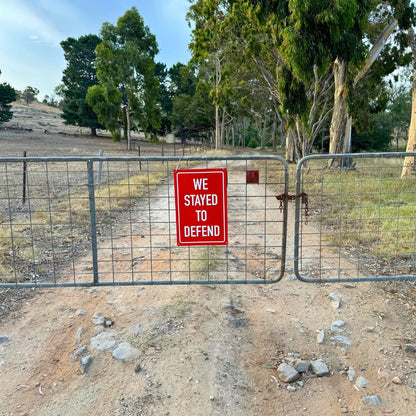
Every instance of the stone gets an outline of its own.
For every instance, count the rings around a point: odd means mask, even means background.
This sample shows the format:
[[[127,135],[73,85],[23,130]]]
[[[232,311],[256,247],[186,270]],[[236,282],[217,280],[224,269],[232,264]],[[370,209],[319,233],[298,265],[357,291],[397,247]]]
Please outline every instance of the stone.
[[[332,333],[341,333],[345,332],[344,329],[340,328],[336,326],[331,326],[331,329],[330,329]]]
[[[300,373],[304,373],[308,371],[310,367],[310,363],[309,361],[301,360],[296,360],[294,368]]]
[[[3,337],[0,337],[0,344],[1,344],[8,341],[9,339],[9,338],[5,336],[1,336]]]
[[[230,326],[234,328],[244,327],[248,325],[246,320],[245,319],[240,317],[236,317],[232,315],[227,315],[226,319],[227,319]]]
[[[277,370],[279,379],[284,382],[289,383],[298,379],[300,376],[299,372],[293,367],[285,363],[281,363],[278,368]]]
[[[405,351],[408,352],[416,352],[416,345],[414,344],[405,344]]]
[[[341,305],[341,302],[339,301],[332,301],[331,304],[332,308],[335,309],[340,309]]]
[[[83,310],[77,310],[76,313],[77,316],[81,316],[86,315],[86,312]]]
[[[402,384],[402,380],[397,376],[395,376],[394,378],[393,376],[392,383],[398,385]]]
[[[76,337],[76,341],[77,343],[81,343],[83,331],[84,331],[82,327],[81,327],[79,328],[78,328]]]
[[[139,350],[138,349],[133,347],[127,342],[123,342],[119,344],[119,345],[113,352],[112,354],[115,359],[122,360],[136,359],[137,358],[139,354]]]
[[[341,407],[340,412],[346,414],[344,413],[348,413],[348,408],[344,407]]]
[[[331,292],[329,296],[328,296],[330,300],[335,301],[340,301],[342,300],[342,296],[339,294]]]
[[[355,383],[356,386],[362,389],[366,388],[369,382],[365,377],[359,376],[361,377],[358,377]]]
[[[362,398],[362,402],[365,404],[370,404],[376,406],[381,404],[381,401],[379,397],[375,395],[371,395],[369,396],[365,396]]]
[[[82,357],[80,363],[81,370],[82,374],[85,374],[90,366],[92,361],[91,357],[87,356],[86,357]]]
[[[318,344],[323,344],[325,341],[325,330],[321,329],[320,331],[319,329],[317,336],[317,340]]]
[[[141,372],[142,368],[140,364],[141,363],[137,363],[135,366],[135,370],[134,370],[136,374],[140,372]]]
[[[88,348],[84,345],[80,345],[74,353],[74,354],[71,355],[70,360],[73,361],[77,360],[87,349]]]
[[[353,382],[356,374],[355,370],[351,365],[348,369],[348,378],[350,382]]]
[[[339,309],[341,306],[342,301],[342,297],[340,294],[334,293],[330,293],[329,298],[331,300],[331,304],[334,309]]]
[[[329,369],[325,362],[323,360],[319,359],[320,360],[312,360],[310,363],[311,368],[314,373],[319,377],[329,374]]]
[[[93,317],[92,322],[95,325],[104,325],[105,319],[104,317],[97,313],[95,313]]]
[[[111,348],[115,345],[116,341],[115,340],[116,334],[112,332],[101,332],[101,333],[90,339],[90,346],[99,351],[103,351]]]
[[[329,338],[331,339],[329,340],[334,341],[338,343],[343,345],[350,346],[352,345],[350,340],[345,336],[341,335],[337,335],[337,336]]]
[[[289,385],[288,384],[287,389],[289,392],[296,392],[297,390],[295,386]]]

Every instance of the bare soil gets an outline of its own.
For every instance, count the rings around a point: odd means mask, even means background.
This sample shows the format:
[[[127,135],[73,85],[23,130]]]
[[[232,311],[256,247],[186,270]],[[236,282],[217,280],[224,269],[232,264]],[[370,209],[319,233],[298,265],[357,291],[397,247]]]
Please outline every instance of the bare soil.
[[[214,286],[116,287],[89,289],[50,289],[30,291],[31,296],[11,295],[12,291],[3,291],[3,297],[16,296],[21,306],[0,321],[0,415],[109,415],[113,416],[154,415],[248,415],[281,416],[312,415],[414,415],[416,406],[416,352],[406,350],[405,344],[416,344],[413,292],[412,284],[340,283],[312,284],[290,279],[290,271],[279,283],[272,285]],[[49,142],[50,134],[42,134],[35,140],[13,132],[16,142],[24,143],[29,151],[61,154],[77,148],[80,153],[95,152],[105,143],[84,138],[56,135],[53,143]],[[129,341],[139,352],[137,359],[121,361],[113,358],[110,350],[100,352],[92,349],[88,343],[96,328],[91,319],[98,312],[113,322],[105,331],[114,332],[118,341]],[[330,375],[317,378],[310,371],[289,386],[278,379],[276,367],[292,353],[306,360],[321,359],[330,367]],[[351,341],[352,346],[344,346],[331,340],[330,325],[337,320],[345,320],[344,333]],[[79,359],[70,360],[80,343],[86,345],[92,363],[84,373],[81,369]],[[357,376],[368,379],[367,388],[359,388],[347,378],[348,367],[354,367]],[[293,218],[289,215],[288,269],[293,268]],[[0,132],[1,154],[17,152],[9,138]],[[329,297],[332,292],[342,295],[342,306],[335,310]],[[377,395],[382,403],[375,406],[362,403],[363,396]],[[316,332],[322,329],[326,332],[325,342],[318,345]],[[99,146],[89,148],[91,142]],[[107,144],[117,146],[107,139]]]

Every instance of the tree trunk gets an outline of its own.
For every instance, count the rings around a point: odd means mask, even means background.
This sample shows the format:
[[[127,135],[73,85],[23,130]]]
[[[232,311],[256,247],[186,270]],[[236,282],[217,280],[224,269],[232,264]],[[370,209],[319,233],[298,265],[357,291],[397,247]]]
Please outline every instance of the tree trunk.
[[[408,133],[408,139],[406,151],[409,152],[416,152],[416,70],[413,77],[412,90],[412,99],[411,116],[411,120]],[[407,178],[416,177],[416,157],[406,157],[403,164],[401,177],[402,179]],[[414,31],[411,27],[408,31],[408,39],[409,45],[412,51],[413,59],[416,60],[416,44]]]
[[[290,163],[294,163],[295,161],[295,148],[294,135],[292,131],[288,131],[286,137],[286,152],[285,157],[287,162]]]
[[[95,128],[90,128],[90,134],[92,137],[96,137],[97,135],[97,129]]]
[[[346,133],[348,113],[347,102],[347,88],[346,84],[347,74],[347,66],[345,62],[337,58],[333,65],[334,85],[335,85],[333,113],[330,128],[330,141],[329,154],[340,154],[345,153],[346,147]],[[341,161],[337,159],[330,159],[330,166],[339,166]]]

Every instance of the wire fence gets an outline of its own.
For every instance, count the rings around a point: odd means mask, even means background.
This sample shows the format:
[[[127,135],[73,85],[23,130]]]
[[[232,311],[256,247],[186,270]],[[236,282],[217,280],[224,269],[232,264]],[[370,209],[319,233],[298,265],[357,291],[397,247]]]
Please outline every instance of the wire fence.
[[[295,245],[295,271],[298,278],[308,282],[387,280],[403,280],[416,279],[416,171],[412,170],[410,175],[402,176],[403,167],[407,162],[411,168],[415,166],[416,153],[376,153],[374,154],[356,154],[337,156],[339,168],[330,167],[335,156],[325,155],[315,155],[304,158],[297,166],[297,194],[307,194],[308,217],[305,216],[304,204],[299,198],[296,202]]]
[[[135,285],[231,283],[269,283],[278,281],[283,276],[286,244],[286,210],[281,214],[275,195],[286,191],[288,176],[286,161],[278,156],[238,156],[216,157],[181,156],[143,157],[0,158],[0,286],[7,287],[115,285]],[[173,186],[173,170],[195,168],[225,168],[227,173],[228,211],[228,246],[178,246],[176,241],[175,196]]]

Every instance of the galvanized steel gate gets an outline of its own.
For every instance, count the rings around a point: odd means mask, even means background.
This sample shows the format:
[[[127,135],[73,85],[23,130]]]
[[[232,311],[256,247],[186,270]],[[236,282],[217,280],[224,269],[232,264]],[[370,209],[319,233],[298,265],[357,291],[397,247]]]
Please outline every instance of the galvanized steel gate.
[[[147,285],[227,283],[273,283],[281,279],[284,272],[286,243],[287,211],[279,212],[279,202],[274,195],[287,192],[288,168],[285,160],[277,156],[189,157],[105,157],[83,158],[14,158],[0,159],[0,233],[1,259],[0,278],[2,287],[63,286]],[[176,246],[175,206],[173,184],[173,170],[191,168],[223,168],[227,169],[228,213],[228,246]],[[27,175],[22,181],[22,165]]]
[[[285,160],[278,156],[164,157],[24,158],[0,158],[0,287],[91,286],[130,285],[275,283],[282,279],[289,258],[287,254],[288,201],[295,200],[294,241],[294,272],[298,279],[308,282],[325,282],[415,279],[416,263],[416,176],[404,180],[400,178],[404,157],[413,161],[416,153],[387,153],[383,154],[336,155],[340,166],[348,164],[349,169],[328,167],[335,156],[322,155],[305,157],[298,165],[296,191],[289,194],[289,169]],[[174,169],[223,168],[227,169],[228,215],[228,246],[177,246],[173,181]]]

